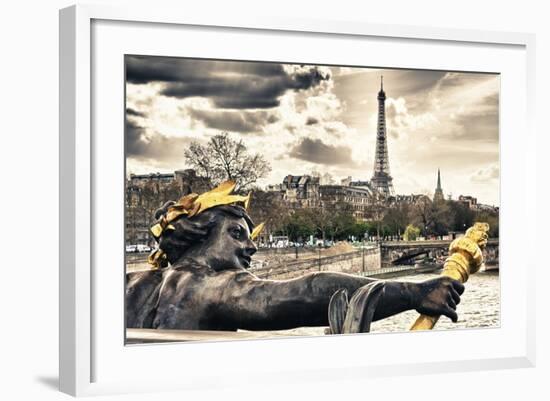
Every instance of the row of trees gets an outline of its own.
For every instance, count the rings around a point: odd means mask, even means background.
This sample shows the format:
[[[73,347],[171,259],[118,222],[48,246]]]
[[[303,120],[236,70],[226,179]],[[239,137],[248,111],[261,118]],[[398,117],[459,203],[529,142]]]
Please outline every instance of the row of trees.
[[[405,203],[384,208],[379,214],[380,219],[368,222],[358,221],[354,218],[351,210],[345,205],[337,205],[329,209],[323,208],[304,208],[290,211],[275,207],[276,202],[272,202],[271,213],[266,213],[258,219],[255,215],[255,208],[263,208],[268,205],[263,201],[258,202],[258,198],[262,199],[269,197],[270,193],[264,193],[260,196],[255,192],[252,213],[254,218],[259,221],[263,221],[267,219],[271,222],[267,229],[275,235],[287,235],[291,241],[304,241],[312,235],[317,238],[336,240],[343,240],[351,237],[360,238],[376,236],[383,238],[397,238],[413,240],[420,236],[427,237],[437,237],[447,235],[451,232],[463,232],[477,221],[489,222],[490,228],[490,235],[493,239],[498,237],[498,212],[476,211],[470,209],[465,205],[456,201],[433,202],[427,198],[413,204]]]
[[[307,241],[311,236],[325,240],[340,240],[347,239],[352,236],[356,238],[363,238],[365,234],[376,235],[377,229],[377,223],[357,221],[350,211],[334,209],[328,210],[324,208],[303,208],[291,210],[280,206],[282,202],[274,200],[272,194],[261,191],[254,192],[250,213],[254,221],[267,221],[267,232],[276,235],[285,235],[292,241],[298,242]],[[264,200],[271,197],[273,207],[268,209],[263,208],[268,204]]]
[[[390,208],[384,217],[383,222],[388,224],[391,232],[395,232],[396,228],[403,233],[407,225],[412,224],[420,229],[421,235],[426,237],[431,236],[439,236],[446,235],[450,232],[463,232],[477,221],[490,223],[490,231],[489,235],[493,238],[499,237],[499,219],[497,211],[485,211],[473,210],[463,203],[457,201],[451,200],[432,202],[427,198],[423,198],[418,202],[412,205],[406,204],[394,208]]]

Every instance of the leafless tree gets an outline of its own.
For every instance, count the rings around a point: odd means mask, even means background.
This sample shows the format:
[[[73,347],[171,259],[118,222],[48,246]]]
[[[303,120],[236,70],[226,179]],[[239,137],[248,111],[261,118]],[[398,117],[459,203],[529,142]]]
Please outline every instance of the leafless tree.
[[[185,160],[196,170],[198,174],[211,180],[214,186],[226,180],[234,180],[237,184],[237,191],[247,190],[261,178],[266,176],[271,169],[269,164],[260,153],[250,154],[242,140],[234,140],[225,132],[211,138],[206,145],[202,145],[196,142],[191,143],[190,147],[185,152]]]

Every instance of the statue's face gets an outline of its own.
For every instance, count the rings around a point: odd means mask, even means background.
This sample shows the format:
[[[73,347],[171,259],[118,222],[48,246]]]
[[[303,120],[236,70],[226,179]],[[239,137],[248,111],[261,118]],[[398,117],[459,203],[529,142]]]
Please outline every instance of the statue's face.
[[[244,218],[228,217],[221,220],[221,223],[212,229],[208,238],[202,249],[204,258],[213,270],[222,270],[230,268],[249,268],[252,256],[257,250],[257,248],[250,238],[250,232],[247,224]]]

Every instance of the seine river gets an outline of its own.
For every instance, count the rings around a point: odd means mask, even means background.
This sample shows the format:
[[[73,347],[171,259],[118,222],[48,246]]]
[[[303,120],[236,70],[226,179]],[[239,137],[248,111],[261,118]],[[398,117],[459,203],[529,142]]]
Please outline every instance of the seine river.
[[[440,330],[462,328],[500,327],[500,285],[498,272],[481,272],[471,276],[465,286],[465,290],[461,297],[461,303],[457,306],[458,320],[456,324],[446,317],[441,317],[435,328]],[[386,319],[372,323],[371,328],[371,332],[385,332],[406,331],[415,320],[419,314],[415,311],[408,311]],[[395,280],[404,281],[413,281],[415,282],[433,278],[439,276],[436,274],[421,274],[416,275],[401,277]]]
[[[461,303],[457,306],[458,322],[454,323],[446,317],[440,317],[435,329],[439,330],[467,328],[500,327],[500,290],[499,273],[495,272],[480,272],[471,276],[465,286],[465,291],[461,297]],[[371,332],[392,332],[407,331],[418,316],[417,311],[408,311],[389,318],[371,323]],[[275,335],[301,335],[306,336],[323,335],[325,328],[299,328],[291,330],[279,331]],[[438,277],[438,274],[414,274],[416,275],[405,276],[389,280],[396,281],[409,281],[416,282]]]

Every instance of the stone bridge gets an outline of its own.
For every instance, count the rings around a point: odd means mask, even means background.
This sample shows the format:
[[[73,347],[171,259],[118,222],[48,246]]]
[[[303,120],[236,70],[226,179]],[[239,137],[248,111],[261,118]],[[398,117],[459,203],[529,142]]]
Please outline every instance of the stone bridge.
[[[445,258],[448,254],[448,250],[451,240],[427,240],[425,241],[402,241],[382,242],[380,246],[382,266],[387,266],[405,264],[413,264],[416,259],[425,256],[436,258]],[[498,264],[499,250],[499,239],[490,239],[484,252],[485,260],[487,264]]]

